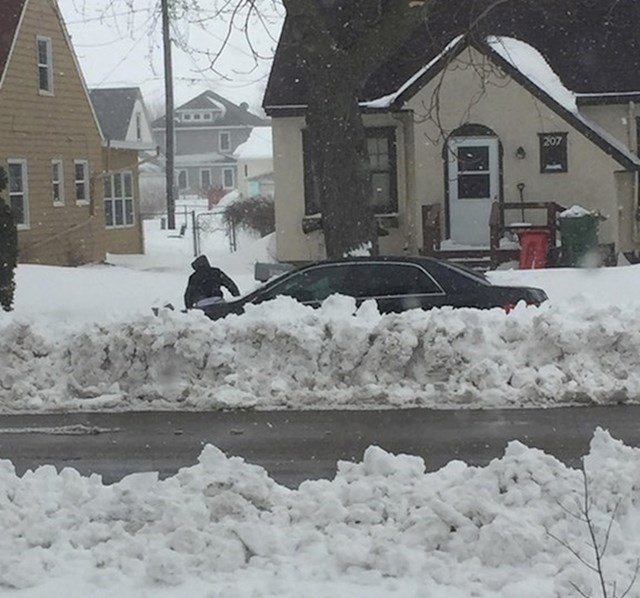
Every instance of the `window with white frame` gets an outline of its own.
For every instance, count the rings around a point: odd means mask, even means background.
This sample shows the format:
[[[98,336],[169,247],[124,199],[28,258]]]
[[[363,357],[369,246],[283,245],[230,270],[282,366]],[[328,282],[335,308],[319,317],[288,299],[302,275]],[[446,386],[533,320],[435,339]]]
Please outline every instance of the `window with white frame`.
[[[85,204],[89,202],[89,166],[88,161],[84,160],[74,160],[75,182],[75,186],[76,202],[79,204]]]
[[[178,171],[177,175],[178,185],[179,190],[184,190],[188,188],[188,171],[185,169],[183,169]]]
[[[204,190],[208,190],[211,186],[211,169],[200,169],[200,188]]]
[[[36,42],[37,46],[37,60],[39,93],[43,95],[53,95],[53,74],[52,51],[52,42],[51,38],[41,36],[37,36]]]
[[[108,228],[126,227],[134,225],[133,194],[133,177],[131,171],[126,171],[106,176],[104,182],[105,222]]]
[[[226,189],[230,189],[235,187],[235,176],[234,169],[230,168],[225,168],[222,170],[223,186]]]
[[[54,205],[64,205],[64,187],[63,164],[62,160],[52,160],[51,165],[52,198]]]
[[[9,201],[13,214],[14,220],[19,228],[28,228],[29,224],[28,201],[27,168],[27,164],[26,160],[8,160],[8,179]]]
[[[137,141],[142,141],[142,119],[141,115],[138,111],[135,115],[136,138]]]
[[[230,136],[229,132],[220,132],[219,137],[219,147],[220,151],[228,151],[231,149]]]

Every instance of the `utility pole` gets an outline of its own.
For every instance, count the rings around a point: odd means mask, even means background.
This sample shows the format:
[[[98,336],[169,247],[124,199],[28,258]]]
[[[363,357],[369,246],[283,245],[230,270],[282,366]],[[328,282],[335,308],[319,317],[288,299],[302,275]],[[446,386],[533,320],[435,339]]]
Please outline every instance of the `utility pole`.
[[[164,57],[165,103],[165,136],[166,146],[165,150],[166,162],[166,186],[167,218],[168,229],[175,230],[175,218],[174,159],[175,151],[174,128],[174,106],[172,60],[172,50],[170,33],[169,0],[161,0],[162,14],[162,25]]]

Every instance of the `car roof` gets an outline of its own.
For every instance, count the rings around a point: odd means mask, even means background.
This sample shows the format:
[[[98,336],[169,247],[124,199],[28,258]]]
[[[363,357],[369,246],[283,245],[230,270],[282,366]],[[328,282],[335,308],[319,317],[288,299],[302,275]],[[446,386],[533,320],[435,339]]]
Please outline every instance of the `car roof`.
[[[296,273],[298,273],[321,266],[361,263],[388,263],[414,265],[425,267],[431,275],[433,271],[427,266],[432,265],[436,265],[463,276],[475,278],[477,280],[482,280],[486,284],[490,284],[489,280],[481,273],[457,264],[436,258],[427,256],[386,256],[357,256],[334,259],[319,260],[305,264],[278,275],[265,282],[264,285],[253,291],[249,295],[259,292],[262,288],[276,284]]]
[[[446,265],[446,262],[431,257],[421,256],[386,256],[359,256],[347,257],[336,259],[320,260],[302,266],[301,269],[322,265],[326,265],[352,263],[376,263],[385,262],[402,263],[424,265],[430,263],[441,263]]]

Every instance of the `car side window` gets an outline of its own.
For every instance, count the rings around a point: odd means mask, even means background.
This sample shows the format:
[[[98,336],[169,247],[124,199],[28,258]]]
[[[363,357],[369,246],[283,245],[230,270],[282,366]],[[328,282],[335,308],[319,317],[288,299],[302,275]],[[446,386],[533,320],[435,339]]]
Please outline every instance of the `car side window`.
[[[481,274],[471,271],[471,272],[461,267],[436,262],[432,262],[427,266],[434,277],[438,279],[441,284],[448,292],[453,293],[462,292],[476,288],[479,286],[486,286],[490,284],[486,278]]]
[[[321,302],[329,296],[336,293],[343,294],[351,294],[350,285],[349,267],[340,265],[334,265],[314,268],[295,274],[268,290],[261,296],[261,300],[268,300],[280,295],[288,296],[302,302],[316,301]]]
[[[413,294],[434,294],[443,292],[431,277],[424,272],[420,267],[409,264],[375,263],[373,264],[360,264],[351,267],[357,270],[357,295],[363,297],[408,295]]]

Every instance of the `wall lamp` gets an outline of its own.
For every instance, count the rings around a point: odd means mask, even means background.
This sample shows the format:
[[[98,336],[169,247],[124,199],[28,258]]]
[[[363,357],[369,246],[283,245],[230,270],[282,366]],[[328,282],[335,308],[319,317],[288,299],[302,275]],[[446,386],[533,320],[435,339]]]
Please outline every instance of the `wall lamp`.
[[[521,146],[519,146],[516,151],[515,154],[516,158],[522,160],[520,159],[524,159],[526,157],[526,153],[525,149]]]

